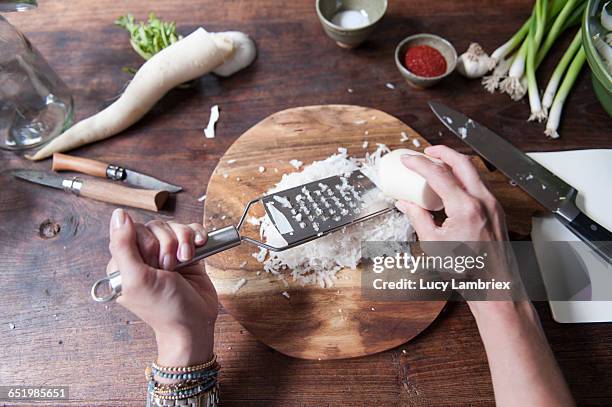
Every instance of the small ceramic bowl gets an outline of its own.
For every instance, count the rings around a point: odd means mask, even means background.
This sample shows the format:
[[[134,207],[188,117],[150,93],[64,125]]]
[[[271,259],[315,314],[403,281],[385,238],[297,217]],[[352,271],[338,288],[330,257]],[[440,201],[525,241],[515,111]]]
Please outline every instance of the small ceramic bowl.
[[[316,0],[316,9],[318,17],[327,35],[335,41],[337,45],[343,48],[355,48],[366,40],[375,27],[380,21],[386,12],[387,8],[387,0]],[[337,25],[332,22],[335,15],[339,12],[353,10],[366,15],[369,21],[367,25],[354,28],[348,28]]]
[[[395,53],[395,62],[398,69],[409,85],[419,88],[426,88],[434,85],[453,72],[456,66],[458,57],[455,48],[451,43],[439,36],[431,34],[417,34],[408,37],[401,41],[396,48]],[[440,52],[446,61],[447,68],[445,73],[441,75],[433,77],[425,77],[417,75],[408,70],[404,63],[404,57],[408,48],[412,46],[417,46],[420,45],[425,45],[433,47]]]

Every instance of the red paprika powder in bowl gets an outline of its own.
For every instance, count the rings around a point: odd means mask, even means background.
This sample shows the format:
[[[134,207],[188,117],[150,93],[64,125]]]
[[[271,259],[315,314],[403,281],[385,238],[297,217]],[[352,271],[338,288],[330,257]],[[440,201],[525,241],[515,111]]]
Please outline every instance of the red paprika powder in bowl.
[[[418,34],[408,37],[400,42],[395,51],[395,61],[399,70],[402,75],[410,85],[419,88],[424,88],[435,85],[442,79],[450,74],[455,68],[457,60],[457,54],[455,48],[446,40],[436,35],[430,34]]]

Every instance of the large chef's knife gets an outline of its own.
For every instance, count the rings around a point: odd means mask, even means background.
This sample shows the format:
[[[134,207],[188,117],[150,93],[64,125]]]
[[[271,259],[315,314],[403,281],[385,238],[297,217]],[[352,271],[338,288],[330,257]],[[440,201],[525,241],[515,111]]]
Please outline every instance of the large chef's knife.
[[[33,183],[67,191],[81,196],[105,202],[156,211],[160,209],[168,198],[168,191],[160,190],[150,190],[131,188],[109,182],[89,179],[83,180],[76,178],[65,178],[56,174],[39,170],[23,169],[14,169],[9,172],[14,176],[26,180]]]
[[[74,171],[98,177],[107,178],[116,181],[122,181],[130,185],[140,188],[156,190],[164,190],[174,193],[181,191],[182,188],[157,179],[148,175],[144,174],[113,164],[109,164],[95,160],[58,153],[53,154],[52,171]]]
[[[602,257],[607,263],[612,264],[612,233],[591,219],[578,208],[575,202],[577,190],[562,180],[505,140],[492,131],[453,109],[436,102],[429,102],[430,107],[444,125],[486,160],[515,182],[519,186],[550,211],[567,227]]]

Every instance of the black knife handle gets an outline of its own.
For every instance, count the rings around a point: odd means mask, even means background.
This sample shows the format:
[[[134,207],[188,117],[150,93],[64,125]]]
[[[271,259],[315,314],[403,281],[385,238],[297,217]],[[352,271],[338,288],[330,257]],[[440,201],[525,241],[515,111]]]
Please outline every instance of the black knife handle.
[[[612,265],[612,233],[580,211],[577,216],[570,222],[565,225],[592,249],[598,253],[608,264]]]

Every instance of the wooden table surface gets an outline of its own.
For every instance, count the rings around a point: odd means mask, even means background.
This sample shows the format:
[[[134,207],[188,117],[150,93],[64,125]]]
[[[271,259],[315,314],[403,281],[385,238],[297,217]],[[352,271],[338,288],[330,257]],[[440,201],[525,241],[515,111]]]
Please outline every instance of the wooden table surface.
[[[231,78],[203,77],[192,90],[172,90],[142,121],[117,137],[72,152],[79,155],[116,162],[182,185],[185,189],[161,218],[189,222],[201,220],[203,204],[198,201],[220,156],[241,133],[271,113],[294,106],[333,103],[357,104],[381,109],[403,120],[434,144],[445,143],[467,153],[468,149],[442,128],[425,104],[432,99],[443,101],[491,127],[526,151],[549,151],[582,148],[612,148],[612,123],[595,99],[587,69],[581,75],[566,105],[559,140],[545,139],[540,126],[526,122],[528,102],[511,103],[507,96],[486,94],[477,81],[469,81],[457,75],[429,91],[416,91],[405,86],[393,62],[393,47],[405,36],[421,32],[435,32],[452,41],[460,52],[476,39],[489,51],[510,37],[530,11],[530,1],[392,1],[385,19],[367,44],[354,51],[340,50],[324,34],[314,12],[314,0],[279,1],[145,0],[42,1],[37,11],[5,16],[25,33],[74,92],[77,119],[88,116],[111,103],[131,77],[120,69],[142,62],[129,46],[126,33],[111,22],[128,11],[142,19],[150,9],[165,19],[176,20],[181,33],[188,33],[201,24],[210,31],[239,30],[252,34],[260,49],[255,65]],[[72,405],[142,406],[145,393],[143,369],[155,356],[155,344],[150,329],[117,304],[98,305],[89,298],[90,284],[102,275],[108,258],[107,223],[114,207],[24,183],[0,174],[0,385],[69,385]],[[296,360],[277,353],[259,343],[221,308],[216,331],[216,350],[223,366],[222,391],[223,405],[311,406],[342,405],[492,405],[494,400],[486,357],[473,319],[464,303],[451,303],[425,332],[406,345],[371,357],[324,362]],[[612,405],[612,324],[559,325],[552,320],[547,303],[537,305],[546,333],[573,393],[581,405]],[[50,162],[31,163],[14,154],[0,151],[0,171],[17,167],[49,169]],[[222,109],[215,140],[203,137],[210,107],[216,103]],[[129,210],[139,222],[156,216],[145,211]],[[560,52],[555,52],[544,65],[549,73]],[[384,86],[388,81],[397,85],[394,91]]]

